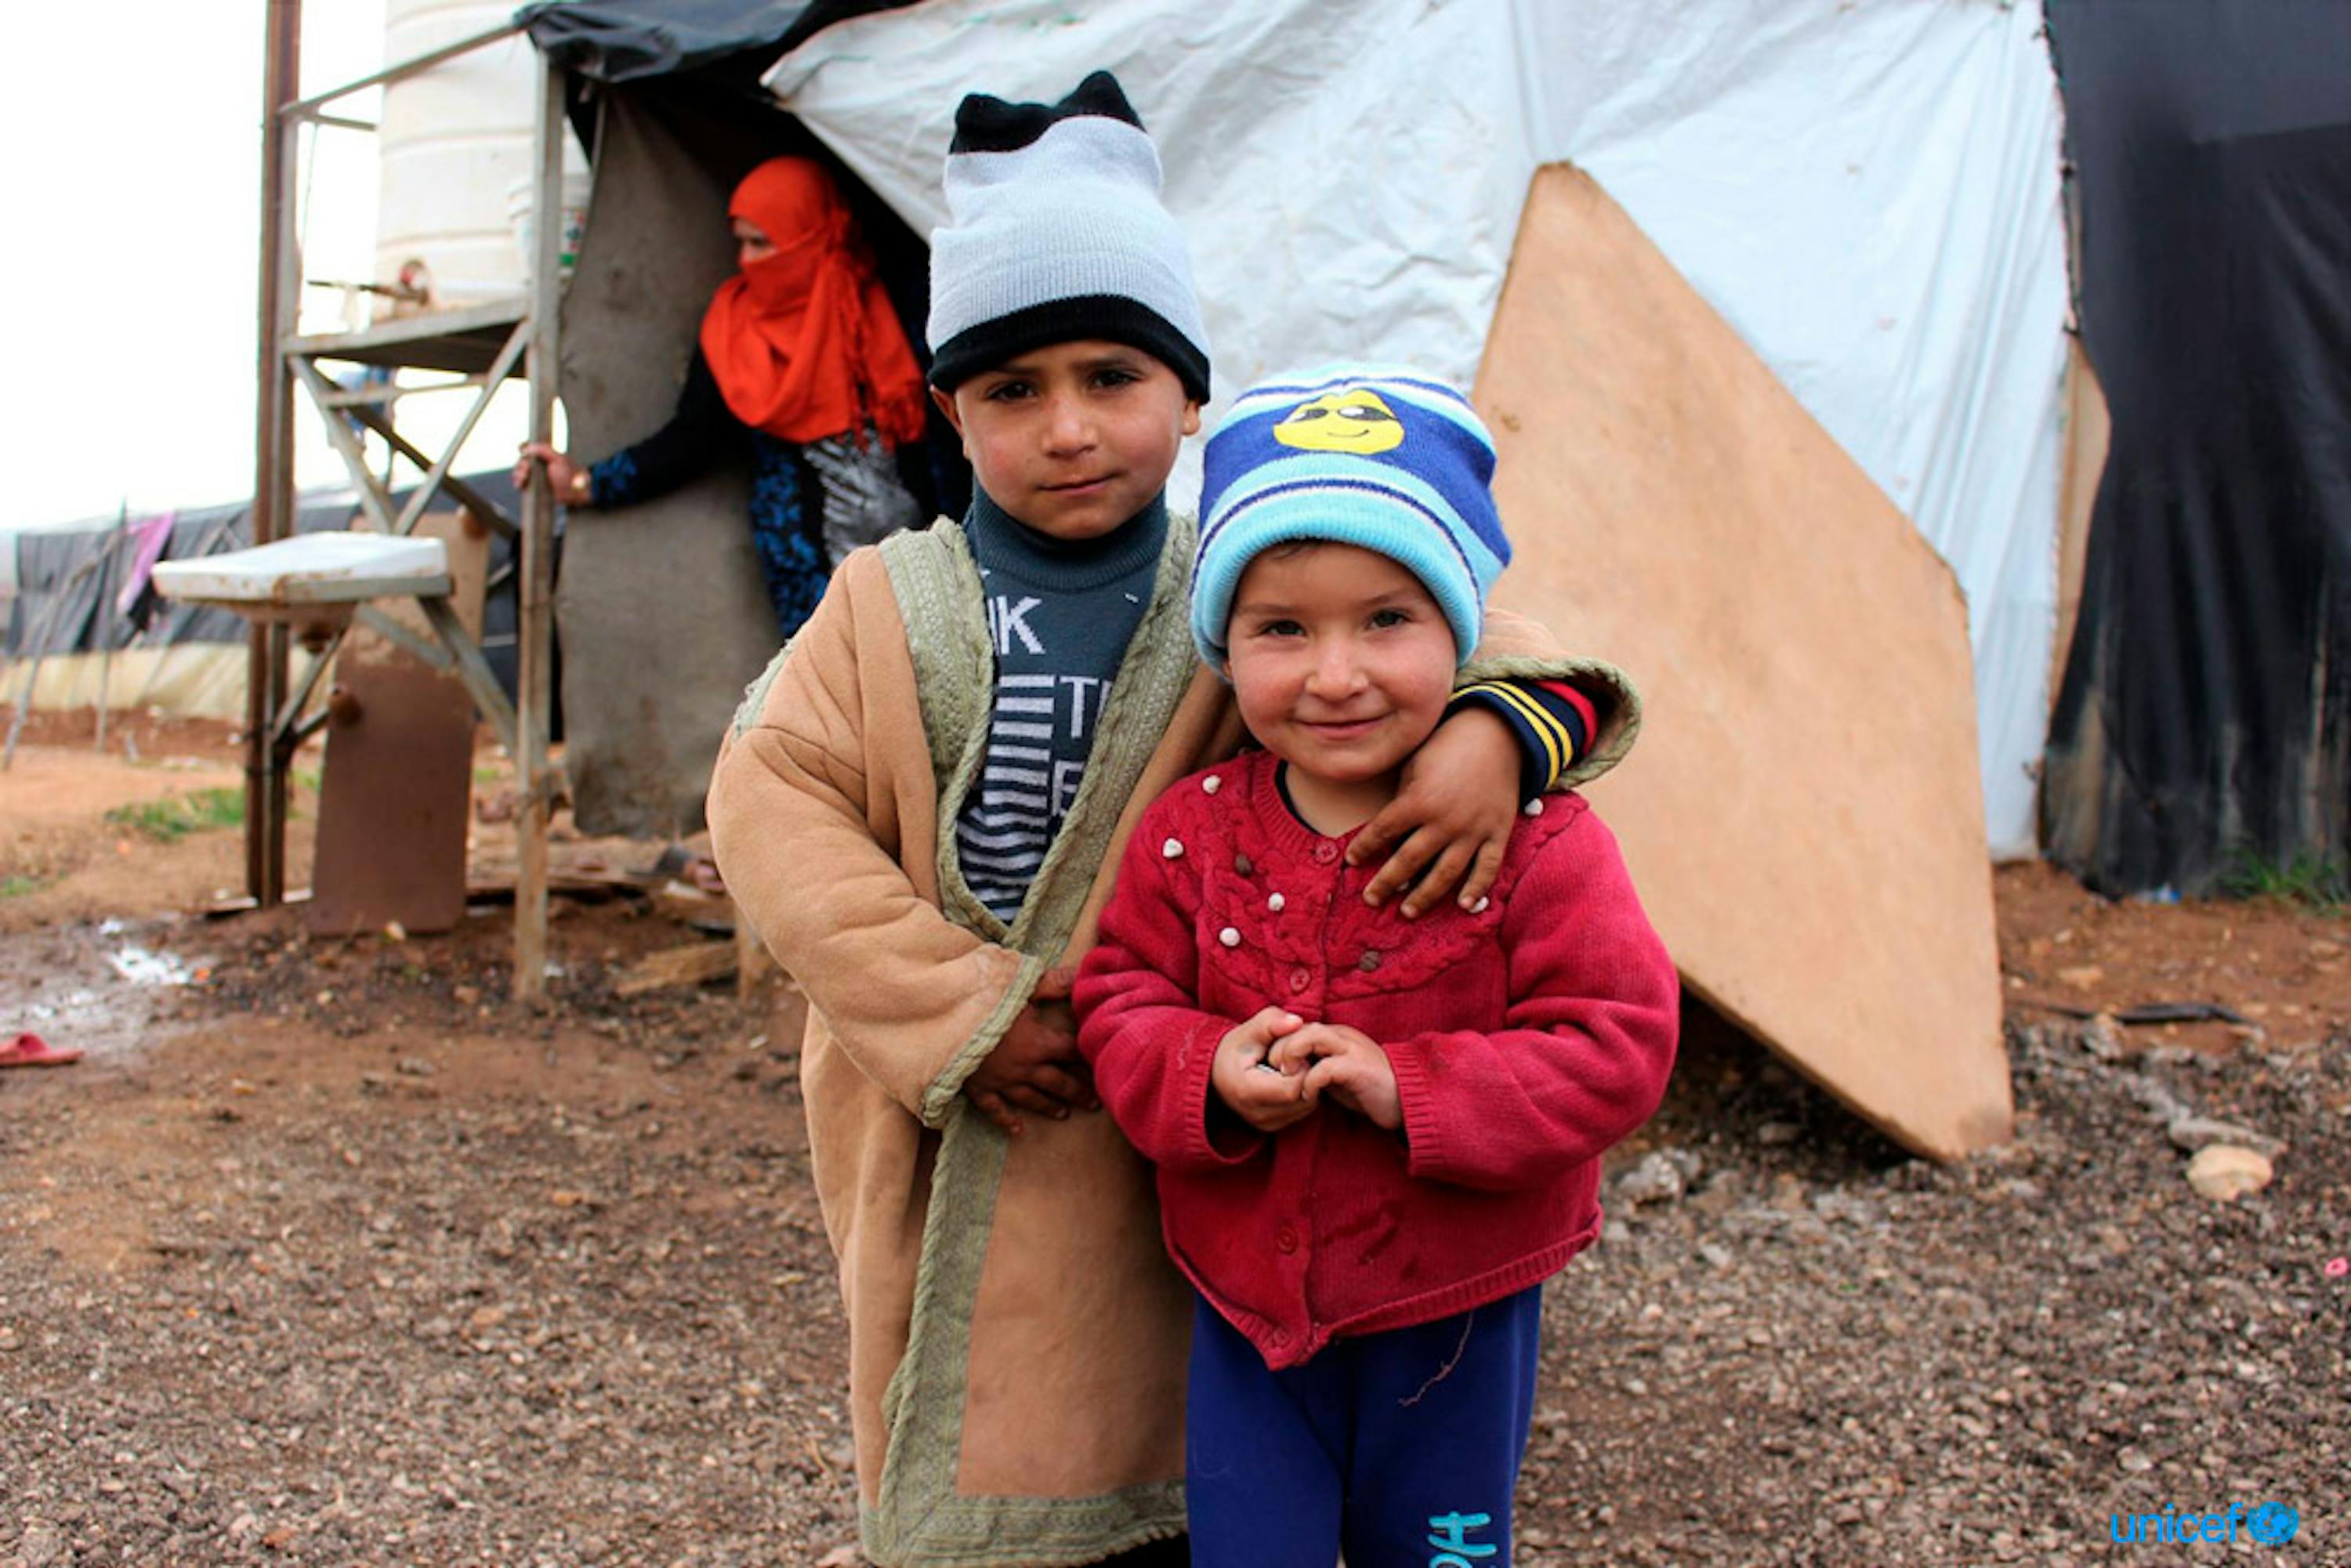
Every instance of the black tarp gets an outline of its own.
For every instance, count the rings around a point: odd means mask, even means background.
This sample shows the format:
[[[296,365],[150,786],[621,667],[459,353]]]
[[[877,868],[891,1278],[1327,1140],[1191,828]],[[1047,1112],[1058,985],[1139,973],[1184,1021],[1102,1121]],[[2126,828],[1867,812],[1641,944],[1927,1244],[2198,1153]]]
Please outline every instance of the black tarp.
[[[2091,522],[2081,611],[2052,722],[2042,796],[2045,852],[2100,891],[2207,893],[2253,864],[2342,863],[2351,769],[2351,6],[2339,0],[2048,0],[2076,201],[2080,327],[2112,413],[2112,444]]]
[[[756,81],[759,73],[799,43],[836,21],[875,11],[900,8],[914,0],[817,0],[814,4],[780,0],[546,0],[521,7],[514,17],[545,56],[576,75],[608,83],[716,70],[726,78]]]
[[[191,605],[161,604],[144,632],[112,607],[99,608],[123,587],[134,551],[133,542],[110,528],[21,533],[0,538],[0,549],[13,549],[17,589],[0,628],[0,653],[13,658],[36,653],[47,656],[127,647],[132,643],[228,643],[242,641],[246,623],[233,612]],[[177,561],[242,547],[246,507],[236,505],[179,513],[162,559]]]
[[[232,611],[162,600],[146,629],[100,605],[102,572],[108,598],[120,590],[131,566],[131,549],[111,528],[80,528],[0,535],[0,548],[15,551],[17,593],[0,606],[0,653],[14,660],[37,653],[46,657],[142,645],[242,644],[250,624]],[[496,534],[491,538],[489,591],[486,598],[482,643],[485,657],[511,697],[517,686],[515,541]],[[162,560],[185,560],[246,548],[250,542],[250,505],[240,502],[178,511]],[[308,493],[298,498],[296,530],[302,533],[347,530],[360,521],[360,510],[349,491]],[[519,504],[507,470],[459,476],[491,503],[516,516]],[[404,486],[392,493],[394,508],[403,506],[412,491]],[[84,565],[110,553],[113,560],[85,571]],[[444,508],[456,504],[444,493]]]

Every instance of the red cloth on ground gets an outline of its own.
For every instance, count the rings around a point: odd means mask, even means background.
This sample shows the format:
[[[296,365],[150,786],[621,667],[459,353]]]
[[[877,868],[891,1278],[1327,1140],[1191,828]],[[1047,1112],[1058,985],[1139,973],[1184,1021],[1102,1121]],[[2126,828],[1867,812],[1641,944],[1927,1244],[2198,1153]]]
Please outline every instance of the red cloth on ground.
[[[1374,867],[1345,868],[1343,840],[1325,838],[1297,821],[1279,798],[1273,757],[1260,751],[1194,776],[1153,802],[1133,837],[1075,992],[1081,1043],[1106,1105],[1141,1152],[1156,1163],[1165,1241],[1179,1268],[1276,1368],[1304,1362],[1332,1338],[1428,1322],[1510,1294],[1554,1273],[1597,1232],[1599,1155],[1646,1120],[1661,1097],[1677,1038],[1678,981],[1639,903],[1612,835],[1577,795],[1546,796],[1541,815],[1519,822],[1487,906],[1475,915],[1448,904],[1414,921],[1361,900]],[[1361,1030],[1384,1046],[1396,1071],[1405,1125],[1403,1140],[1332,1103],[1274,1137],[1259,1134],[1220,1110],[1212,1139],[1210,1067],[1220,1037],[1267,1005]]]
[[[729,215],[758,225],[777,253],[747,266],[716,289],[701,325],[700,345],[730,410],[742,423],[801,445],[873,425],[889,446],[918,439],[925,427],[925,392],[918,364],[847,206],[827,172],[808,158],[771,158],[744,177],[729,203]]]

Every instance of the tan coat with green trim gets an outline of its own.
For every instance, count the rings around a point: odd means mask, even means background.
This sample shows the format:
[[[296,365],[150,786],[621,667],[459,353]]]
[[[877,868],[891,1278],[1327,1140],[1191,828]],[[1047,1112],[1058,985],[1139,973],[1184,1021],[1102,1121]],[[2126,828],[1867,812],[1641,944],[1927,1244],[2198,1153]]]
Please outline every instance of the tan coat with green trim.
[[[947,522],[852,554],[813,616],[749,693],[719,758],[707,805],[716,853],[733,895],[810,1001],[801,1071],[819,1197],[840,1265],[851,1333],[851,1390],[865,1552],[883,1565],[1082,1563],[1180,1531],[1186,1294],[1163,1253],[1150,1174],[1105,1114],[1029,1119],[1014,1140],[968,1109],[959,1091],[1050,966],[1075,962],[1092,944],[1121,849],[1145,805],[1172,781],[1234,750],[1243,734],[1227,686],[1196,664],[1186,623],[1191,525],[1174,521],[1150,602],[1113,684],[1080,792],[1018,919],[1008,931],[973,897],[955,864],[952,821],[984,753],[993,679],[980,585],[960,528]],[[1538,648],[1526,625],[1498,616],[1470,674],[1583,674],[1620,695],[1573,783],[1613,766],[1637,728],[1637,703],[1614,671],[1580,660],[1487,655],[1497,643]]]

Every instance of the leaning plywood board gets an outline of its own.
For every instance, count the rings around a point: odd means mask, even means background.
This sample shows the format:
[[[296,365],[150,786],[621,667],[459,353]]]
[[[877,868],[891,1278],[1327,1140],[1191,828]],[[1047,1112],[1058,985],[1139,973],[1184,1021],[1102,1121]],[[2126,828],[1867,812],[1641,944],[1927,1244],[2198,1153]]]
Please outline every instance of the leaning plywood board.
[[[1476,390],[1501,450],[1497,491],[1517,552],[1494,597],[1548,623],[1573,650],[1618,662],[1643,689],[1647,716],[1634,757],[1591,792],[1625,846],[1644,898],[1691,988],[1905,1146],[1947,1158],[2006,1140],[2011,1129],[1988,854],[1980,792],[1966,612],[1951,573],[1907,522],[1595,183],[1575,168],[1550,166],[1533,181]]]

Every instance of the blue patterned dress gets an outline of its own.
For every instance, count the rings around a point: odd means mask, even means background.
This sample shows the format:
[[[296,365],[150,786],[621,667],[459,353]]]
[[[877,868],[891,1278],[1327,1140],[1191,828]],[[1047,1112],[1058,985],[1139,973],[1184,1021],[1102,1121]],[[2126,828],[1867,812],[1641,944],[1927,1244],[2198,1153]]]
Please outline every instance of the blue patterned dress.
[[[825,494],[821,476],[810,463],[805,448],[740,423],[727,406],[704,356],[697,350],[671,421],[651,436],[590,466],[590,504],[600,509],[646,502],[674,490],[702,473],[730,450],[746,450],[751,464],[750,519],[752,540],[782,638],[789,638],[813,612],[829,580],[831,565],[824,542]],[[907,526],[922,518],[914,497],[894,482],[883,521],[890,526]]]

